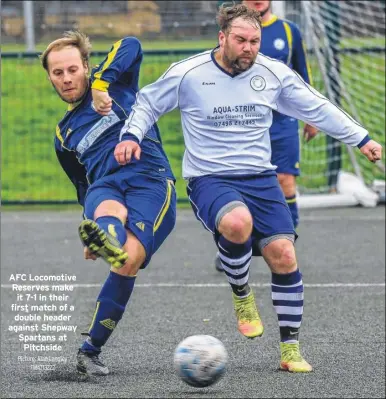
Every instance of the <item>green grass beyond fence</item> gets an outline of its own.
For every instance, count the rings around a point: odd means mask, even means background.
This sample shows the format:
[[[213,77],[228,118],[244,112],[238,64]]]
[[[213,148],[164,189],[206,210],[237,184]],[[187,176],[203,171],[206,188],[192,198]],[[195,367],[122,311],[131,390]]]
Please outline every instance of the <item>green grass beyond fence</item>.
[[[74,189],[57,162],[53,147],[55,127],[64,114],[66,106],[57,96],[47,79],[46,74],[36,57],[7,58],[3,55],[1,73],[2,95],[1,113],[2,117],[2,160],[1,164],[2,182],[2,203],[29,202],[67,202],[75,200]],[[177,192],[179,200],[186,200],[185,183],[181,177],[181,163],[183,152],[183,138],[181,130],[179,112],[174,111],[160,119],[159,124],[165,149],[177,178]],[[384,117],[385,111],[384,94],[385,78],[376,82],[383,95],[383,102],[371,102],[374,97],[373,84],[362,85],[360,96],[353,97],[358,106],[364,124],[370,131],[372,136],[384,143],[385,122]],[[325,137],[320,137],[302,150],[302,176],[299,180],[300,184],[317,191],[319,187],[326,185],[326,174],[327,162],[325,158]],[[156,80],[167,68],[172,63],[200,50],[184,51],[171,50],[159,53],[145,53],[140,82],[141,87]],[[315,86],[323,92],[323,87],[315,60],[312,60]],[[384,71],[385,63],[384,54],[378,57],[379,69]],[[100,56],[90,59],[93,66],[104,58]],[[366,172],[366,176],[372,177],[373,168]],[[209,43],[202,43],[204,49],[211,47]],[[372,78],[367,75],[365,82]],[[347,155],[343,160],[347,164]],[[374,103],[376,107],[374,118]]]

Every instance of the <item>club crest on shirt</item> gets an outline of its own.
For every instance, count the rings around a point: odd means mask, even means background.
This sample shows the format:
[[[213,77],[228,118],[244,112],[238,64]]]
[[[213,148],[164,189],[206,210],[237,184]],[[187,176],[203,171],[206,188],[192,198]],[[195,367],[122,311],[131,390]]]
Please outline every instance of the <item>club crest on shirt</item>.
[[[285,46],[285,43],[283,39],[279,38],[278,38],[276,39],[275,39],[273,44],[275,48],[275,49],[279,50],[283,50]]]
[[[251,79],[250,83],[251,87],[256,91],[260,91],[264,90],[265,86],[266,86],[266,82],[264,78],[260,76],[255,76]]]

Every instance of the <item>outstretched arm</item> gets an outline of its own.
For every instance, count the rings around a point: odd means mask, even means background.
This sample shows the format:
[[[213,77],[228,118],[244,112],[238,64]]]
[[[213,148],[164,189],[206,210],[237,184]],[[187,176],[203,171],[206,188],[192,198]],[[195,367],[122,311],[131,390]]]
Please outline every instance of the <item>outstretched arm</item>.
[[[173,64],[157,81],[141,89],[137,95],[136,101],[132,108],[132,110],[121,131],[120,138],[120,142],[116,147],[114,155],[119,164],[124,165],[130,162],[133,155],[136,159],[140,159],[140,144],[145,134],[158,120],[163,115],[178,107],[178,90],[182,77],[175,68]]]
[[[277,100],[278,112],[282,113],[311,124],[336,139],[346,144],[360,148],[362,153],[371,161],[374,162],[380,159],[382,155],[382,147],[368,136],[368,131],[349,115],[331,102],[320,93],[305,82],[300,76],[283,65],[287,70],[283,71],[282,90]]]

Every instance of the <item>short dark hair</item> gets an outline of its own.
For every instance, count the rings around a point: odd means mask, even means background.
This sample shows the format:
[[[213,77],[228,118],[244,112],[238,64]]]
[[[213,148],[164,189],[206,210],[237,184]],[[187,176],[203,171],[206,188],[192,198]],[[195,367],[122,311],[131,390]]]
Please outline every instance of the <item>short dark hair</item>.
[[[226,6],[225,4],[222,4],[219,9],[217,16],[217,22],[222,32],[228,33],[231,27],[234,20],[239,17],[245,20],[253,23],[261,29],[261,17],[260,12],[247,6],[243,4],[238,4],[230,6]]]

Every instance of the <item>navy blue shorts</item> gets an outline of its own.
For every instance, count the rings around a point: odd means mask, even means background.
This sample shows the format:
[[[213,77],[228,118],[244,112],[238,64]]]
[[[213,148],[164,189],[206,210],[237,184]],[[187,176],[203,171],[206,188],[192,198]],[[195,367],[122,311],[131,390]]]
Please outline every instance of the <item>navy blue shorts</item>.
[[[253,218],[253,225],[252,238],[255,256],[261,255],[257,248],[260,240],[278,235],[296,235],[291,214],[280,186],[275,172],[267,172],[257,175],[239,176],[241,175],[227,176],[209,175],[190,179],[187,187],[187,191],[190,202],[197,219],[214,235],[215,241],[219,235],[216,226],[216,218],[221,208],[234,201],[241,201],[247,206]]]
[[[109,200],[116,200],[128,209],[128,216],[125,227],[135,235],[145,248],[146,254],[146,258],[144,263],[141,268],[146,267],[152,256],[158,249],[175,226],[176,216],[176,195],[174,185],[172,181],[165,178],[142,174],[126,172],[106,176],[93,183],[88,190],[85,202],[85,216],[89,219],[94,219],[94,213],[98,206],[104,201]]]
[[[271,158],[271,163],[277,166],[276,173],[284,173],[299,176],[300,174],[300,150],[298,126],[298,123],[295,119],[294,122],[283,124],[279,124],[270,130],[272,155]],[[275,130],[280,128],[280,132]]]

